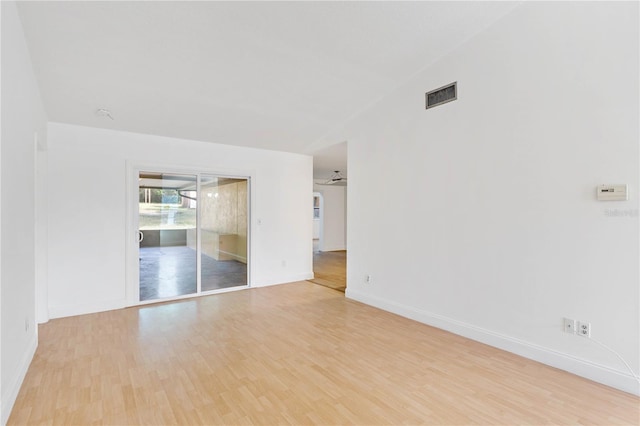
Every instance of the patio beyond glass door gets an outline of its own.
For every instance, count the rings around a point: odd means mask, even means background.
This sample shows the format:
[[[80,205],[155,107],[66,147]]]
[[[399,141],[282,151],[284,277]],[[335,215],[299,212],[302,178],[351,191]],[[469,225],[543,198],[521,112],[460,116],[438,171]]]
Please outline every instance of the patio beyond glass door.
[[[139,172],[139,213],[138,217],[139,227],[139,301],[168,298],[197,293],[197,175],[168,174],[147,172]]]
[[[248,208],[249,180],[245,178],[222,177],[209,174],[183,174],[140,171],[138,175],[138,184],[139,298],[140,302],[162,299],[169,299],[223,289],[248,285]]]

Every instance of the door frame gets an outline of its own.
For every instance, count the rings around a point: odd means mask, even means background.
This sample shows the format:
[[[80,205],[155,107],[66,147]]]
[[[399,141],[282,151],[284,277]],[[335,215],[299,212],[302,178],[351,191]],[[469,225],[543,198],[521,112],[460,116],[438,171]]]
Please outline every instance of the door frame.
[[[196,297],[245,289],[252,286],[253,253],[252,236],[252,211],[255,204],[253,187],[255,173],[241,170],[223,170],[207,169],[196,167],[168,165],[166,164],[126,161],[126,213],[125,236],[125,300],[126,306],[135,306]],[[167,298],[139,301],[139,243],[138,239],[139,211],[139,187],[138,183],[139,175],[141,171],[177,174],[192,175],[197,175],[197,189],[200,194],[200,179],[201,175],[215,176],[221,178],[247,179],[247,285],[201,292],[201,261],[200,256],[201,252],[200,207],[200,202],[196,210],[197,226],[196,232],[197,238],[197,292],[195,293]]]
[[[318,204],[319,212],[318,222],[319,228],[318,247],[318,251],[322,253],[324,246],[324,198],[322,193],[314,190],[313,195],[314,197],[318,197],[319,201],[319,206]]]

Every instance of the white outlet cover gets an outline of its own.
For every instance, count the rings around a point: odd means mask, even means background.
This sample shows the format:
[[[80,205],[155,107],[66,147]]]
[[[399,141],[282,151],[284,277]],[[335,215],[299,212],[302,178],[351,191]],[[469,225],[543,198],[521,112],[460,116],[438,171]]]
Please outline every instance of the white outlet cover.
[[[589,322],[585,322],[579,321],[578,323],[577,321],[576,334],[583,337],[590,338],[591,336],[591,325]]]

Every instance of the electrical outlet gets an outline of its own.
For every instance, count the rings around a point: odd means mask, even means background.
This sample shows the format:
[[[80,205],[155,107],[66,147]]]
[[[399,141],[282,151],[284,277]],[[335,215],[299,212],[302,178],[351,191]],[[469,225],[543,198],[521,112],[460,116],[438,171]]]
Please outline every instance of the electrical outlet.
[[[576,319],[564,318],[563,321],[563,331],[567,333],[574,334],[576,333]]]
[[[587,322],[578,321],[577,326],[577,334],[583,337],[590,338],[591,336],[591,323]]]

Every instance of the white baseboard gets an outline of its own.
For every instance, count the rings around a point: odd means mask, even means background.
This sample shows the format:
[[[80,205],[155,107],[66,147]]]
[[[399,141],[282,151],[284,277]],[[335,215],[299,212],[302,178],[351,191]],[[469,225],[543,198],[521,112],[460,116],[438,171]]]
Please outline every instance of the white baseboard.
[[[73,305],[53,306],[49,306],[49,315],[50,319],[60,318],[95,313],[113,310],[120,309],[130,306],[125,299],[121,300],[115,300]],[[307,280],[313,278],[313,272],[289,275],[286,276],[274,277],[252,283],[250,287],[262,287]]]
[[[310,273],[299,274],[280,277],[267,278],[267,279],[252,283],[251,287],[263,287],[275,285],[284,284],[312,279],[314,276],[313,272],[308,272]]]
[[[515,338],[440,315],[355,291],[347,287],[346,292],[346,297],[399,315],[432,326],[448,331],[453,333],[551,366],[629,393],[640,396],[640,383],[630,374],[577,357]]]
[[[74,305],[54,306],[49,306],[49,315],[50,319],[88,314],[112,310],[119,309],[126,307],[127,305],[125,300],[115,300],[111,301],[98,302]]]
[[[31,341],[17,370],[15,370],[15,376],[7,382],[11,384],[8,389],[2,389],[2,398],[0,411],[1,415],[0,421],[0,425],[6,425],[12,409],[17,397],[29,367],[37,349],[37,333],[34,333]]]
[[[321,251],[323,252],[336,251],[345,251],[346,249],[346,247],[342,246],[336,246],[334,247],[323,247]]]

